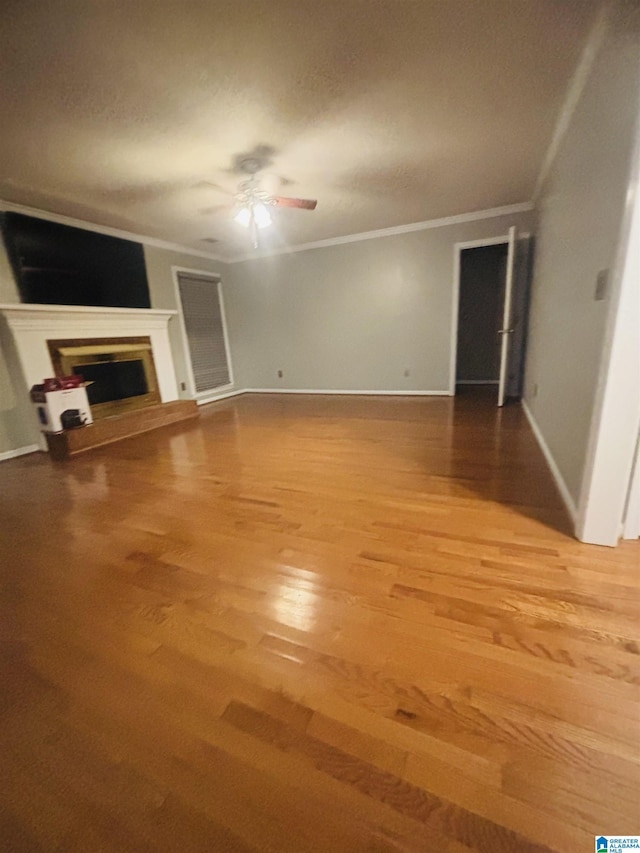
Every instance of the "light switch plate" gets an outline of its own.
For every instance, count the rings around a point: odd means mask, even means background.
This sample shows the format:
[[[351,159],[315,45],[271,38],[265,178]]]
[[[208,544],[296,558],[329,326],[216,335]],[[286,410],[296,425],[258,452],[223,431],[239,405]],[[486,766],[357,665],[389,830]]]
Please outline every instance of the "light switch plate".
[[[594,297],[595,301],[603,301],[609,296],[609,269],[599,270],[597,275],[595,293]]]

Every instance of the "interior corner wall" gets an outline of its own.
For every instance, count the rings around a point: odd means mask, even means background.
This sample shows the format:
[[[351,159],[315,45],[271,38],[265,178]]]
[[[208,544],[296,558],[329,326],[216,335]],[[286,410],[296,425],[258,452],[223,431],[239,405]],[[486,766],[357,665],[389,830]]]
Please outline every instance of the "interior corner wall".
[[[638,10],[624,2],[613,6],[603,39],[559,150],[548,174],[537,205],[536,250],[532,288],[525,389],[525,400],[575,508],[579,502],[582,481],[587,462],[589,434],[599,377],[610,300],[595,301],[597,273],[612,269],[616,255],[630,173],[635,121],[639,107],[639,67]]]
[[[449,393],[453,301],[454,243],[506,235],[511,224],[526,232],[531,227],[532,213],[523,212],[245,261],[230,265],[229,276],[238,315],[242,320],[243,345],[238,362],[245,387],[256,389],[337,391]]]

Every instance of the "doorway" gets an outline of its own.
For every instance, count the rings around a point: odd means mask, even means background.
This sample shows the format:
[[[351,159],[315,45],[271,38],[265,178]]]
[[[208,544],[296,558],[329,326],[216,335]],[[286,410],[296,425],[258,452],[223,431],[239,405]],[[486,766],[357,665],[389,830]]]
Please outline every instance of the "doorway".
[[[529,234],[518,235],[516,227],[512,226],[506,235],[469,242],[454,244],[454,280],[449,394],[453,395],[476,385],[486,399],[494,397],[497,405],[502,406],[508,400],[519,400],[522,393],[532,252],[533,244]]]
[[[460,250],[458,314],[458,329],[456,349],[456,393],[470,386],[479,386],[487,390],[494,389],[496,396],[500,372],[501,340],[498,332],[502,327],[508,246],[505,242],[484,246],[473,247]]]

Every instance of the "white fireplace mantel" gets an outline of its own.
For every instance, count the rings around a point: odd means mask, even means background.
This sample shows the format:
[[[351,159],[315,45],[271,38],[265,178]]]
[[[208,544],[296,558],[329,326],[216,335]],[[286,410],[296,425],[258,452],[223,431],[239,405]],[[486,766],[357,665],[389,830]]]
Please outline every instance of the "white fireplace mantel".
[[[78,339],[82,338],[148,336],[151,343],[162,403],[178,399],[177,387],[167,325],[177,311],[160,309],[140,309],[15,303],[0,305],[0,315],[4,316],[13,335],[26,382],[28,387],[40,383],[47,377],[55,375],[46,341],[53,339]]]
[[[11,329],[38,330],[57,333],[61,325],[67,327],[74,325],[80,330],[85,330],[87,325],[99,327],[103,334],[106,327],[127,331],[134,325],[138,326],[143,324],[148,328],[167,328],[170,317],[177,314],[176,310],[120,308],[89,306],[28,304],[22,303],[0,304],[0,314],[5,316]]]

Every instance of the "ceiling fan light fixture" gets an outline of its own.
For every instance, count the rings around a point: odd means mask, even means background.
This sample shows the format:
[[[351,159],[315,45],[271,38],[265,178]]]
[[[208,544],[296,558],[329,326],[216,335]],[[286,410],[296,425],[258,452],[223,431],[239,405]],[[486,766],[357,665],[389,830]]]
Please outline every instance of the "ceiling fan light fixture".
[[[261,229],[270,226],[273,220],[266,206],[263,203],[259,202],[253,205],[253,214],[257,227]]]
[[[271,216],[265,204],[258,201],[245,204],[240,208],[233,219],[242,226],[248,228],[253,224],[260,229],[270,226],[273,221]]]
[[[248,228],[250,224],[251,220],[251,212],[250,208],[245,206],[240,208],[234,217],[234,221],[243,226],[244,227]]]

